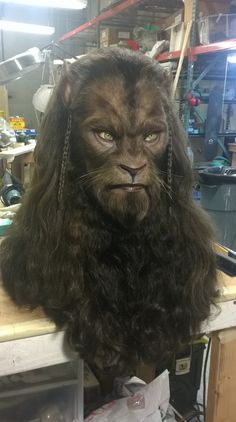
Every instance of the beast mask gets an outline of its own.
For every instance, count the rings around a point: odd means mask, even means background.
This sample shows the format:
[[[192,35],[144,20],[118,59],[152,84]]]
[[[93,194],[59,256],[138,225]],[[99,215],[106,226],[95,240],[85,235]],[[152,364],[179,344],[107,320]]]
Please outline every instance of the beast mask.
[[[65,325],[71,343],[87,361],[109,366],[121,360],[154,362],[189,341],[199,329],[201,322],[208,317],[215,295],[216,269],[211,244],[212,232],[206,216],[192,200],[192,172],[185,150],[185,135],[172,105],[170,82],[160,65],[146,57],[126,51],[108,49],[91,53],[72,64],[62,78],[51,100],[43,122],[35,153],[35,170],[31,188],[26,195],[11,232],[1,245],[1,264],[4,286],[17,305],[42,306],[46,314],[59,326]]]

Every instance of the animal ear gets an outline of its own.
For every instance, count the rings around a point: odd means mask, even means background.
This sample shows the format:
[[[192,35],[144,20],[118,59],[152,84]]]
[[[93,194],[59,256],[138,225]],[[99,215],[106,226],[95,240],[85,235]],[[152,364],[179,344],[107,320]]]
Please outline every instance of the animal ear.
[[[71,93],[72,91],[71,86],[68,81],[65,85],[63,95],[64,104],[67,106],[70,104],[71,100]]]
[[[165,69],[163,69],[163,85],[168,94],[169,98],[172,99],[173,97],[173,78],[171,72]]]
[[[72,89],[71,84],[69,80],[69,77],[70,65],[68,62],[64,61],[61,73],[61,88],[60,90],[61,96],[64,106],[68,107],[70,105],[71,101],[71,95]]]

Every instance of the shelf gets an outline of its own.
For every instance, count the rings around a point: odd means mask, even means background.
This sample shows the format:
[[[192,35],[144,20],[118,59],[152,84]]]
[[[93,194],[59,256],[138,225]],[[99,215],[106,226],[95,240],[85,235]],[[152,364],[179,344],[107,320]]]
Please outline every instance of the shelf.
[[[112,26],[128,27],[132,28],[136,25],[141,26],[148,24],[154,24],[159,25],[163,19],[171,15],[181,8],[183,4],[181,0],[124,0],[115,3],[101,12],[100,14],[76,28],[65,34],[58,40],[61,42],[73,38],[85,32],[87,34],[90,30],[90,38],[91,36],[91,30],[95,27],[100,24]]]
[[[206,54],[221,52],[233,50],[236,50],[236,39],[230,39],[232,40],[223,41],[215,43],[204,45],[193,47],[188,49],[186,53],[186,56],[190,59],[194,60],[194,57],[199,55]],[[173,52],[168,52],[160,54],[157,58],[159,62],[161,62],[179,59],[181,52],[179,51],[175,51]]]
[[[222,75],[223,76],[217,75],[212,74],[210,75],[206,75],[201,81],[202,83],[202,80],[224,81],[225,77]],[[234,76],[232,75],[231,77],[231,75],[227,77],[227,80],[231,80],[231,81],[236,79],[236,75]],[[184,74],[180,76],[180,79],[186,79],[186,75]],[[200,75],[198,74],[194,74],[193,79],[194,80]]]
[[[110,9],[106,10],[98,15],[98,16],[83,24],[71,31],[63,35],[59,40],[59,41],[63,41],[71,38],[83,31],[90,28],[95,25],[99,24],[102,21],[113,16],[114,16],[124,10],[140,2],[140,0],[126,0]]]
[[[236,99],[230,100],[225,99],[223,102],[223,106],[225,104],[236,104]],[[208,104],[209,102],[209,98],[201,98],[200,96],[201,104]]]
[[[220,133],[219,132],[218,137],[236,137],[236,132],[231,132],[233,133],[226,132],[228,133]],[[187,133],[188,138],[189,137],[196,138],[204,138],[205,136],[204,132],[203,134],[195,134]]]
[[[3,158],[11,161],[17,156],[29,153],[34,151],[35,147],[35,143],[34,143],[23,146],[13,148],[9,148],[0,152],[0,158]]]

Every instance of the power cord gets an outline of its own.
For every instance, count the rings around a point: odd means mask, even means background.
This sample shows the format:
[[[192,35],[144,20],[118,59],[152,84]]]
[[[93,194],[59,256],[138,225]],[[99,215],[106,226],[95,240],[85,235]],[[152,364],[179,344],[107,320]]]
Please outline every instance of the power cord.
[[[207,347],[206,355],[204,364],[203,377],[203,407],[204,421],[206,417],[206,390],[207,390],[206,386],[207,382],[206,379],[207,367],[209,356],[211,345],[211,338],[210,336],[209,341]]]
[[[193,405],[195,411],[199,411],[204,412],[204,407],[202,403],[195,403],[194,407]]]
[[[197,417],[197,421],[201,422],[199,418],[200,416],[204,416],[204,412],[199,410],[197,411],[193,411],[186,416],[184,418],[171,404],[170,406],[174,413],[177,418],[178,422],[191,422],[189,421],[195,420],[195,422]]]
[[[196,412],[191,412],[188,416],[184,417],[181,417],[181,419],[178,419],[178,422],[189,422],[194,420],[195,422],[196,420],[196,419],[200,422],[201,422],[199,418],[200,416],[204,416],[204,413],[201,411],[194,411]]]
[[[181,419],[179,422],[189,422],[197,418],[199,420],[200,420],[199,417],[200,416],[204,416],[204,412],[200,411],[196,411],[198,412],[193,412],[189,415],[186,417]]]

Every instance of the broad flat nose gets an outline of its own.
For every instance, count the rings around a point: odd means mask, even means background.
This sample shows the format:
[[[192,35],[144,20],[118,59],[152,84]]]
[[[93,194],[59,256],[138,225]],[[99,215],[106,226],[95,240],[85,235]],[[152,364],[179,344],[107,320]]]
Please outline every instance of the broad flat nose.
[[[143,170],[146,166],[146,164],[144,164],[139,167],[132,167],[122,164],[120,164],[119,167],[124,170],[128,172],[131,176],[132,177],[132,181],[134,181],[135,176]]]

